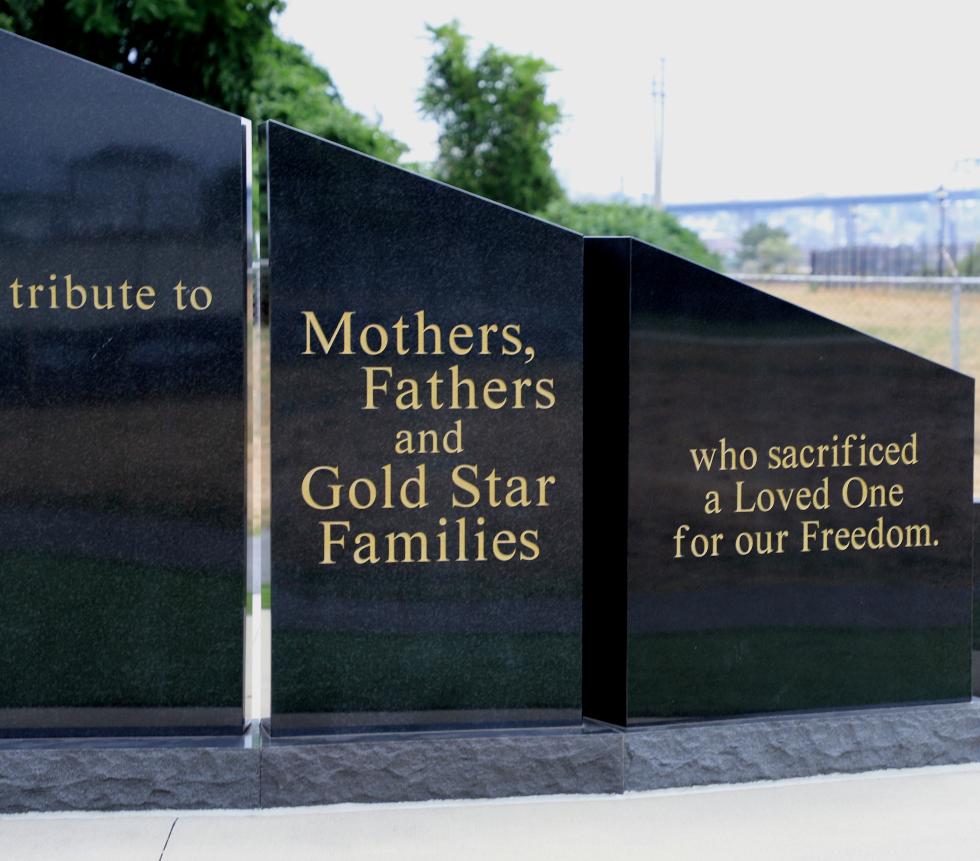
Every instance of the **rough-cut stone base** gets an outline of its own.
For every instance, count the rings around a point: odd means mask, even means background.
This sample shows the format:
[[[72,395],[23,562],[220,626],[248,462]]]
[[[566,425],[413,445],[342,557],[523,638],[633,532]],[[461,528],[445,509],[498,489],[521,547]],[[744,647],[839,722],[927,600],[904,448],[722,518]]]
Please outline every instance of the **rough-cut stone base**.
[[[625,732],[625,787],[626,791],[721,783],[732,783],[793,777],[980,761],[980,702],[962,704],[888,708],[795,716],[770,717],[646,728]]]
[[[980,700],[969,703],[731,720],[619,730],[599,726],[582,731],[422,734],[277,740],[259,749],[206,743],[118,745],[77,740],[65,745],[20,743],[0,745],[0,813],[64,810],[120,810],[275,807],[352,802],[375,802],[579,793],[605,793],[980,761]]]
[[[205,809],[250,808],[259,806],[259,751],[241,748],[159,747],[73,747],[0,750],[0,812],[90,810]]]
[[[357,802],[378,802],[579,793],[621,793],[623,786],[623,758],[622,733],[609,731],[554,734],[472,736],[375,740],[364,739],[292,744],[276,743],[262,750],[261,804],[268,807]]]

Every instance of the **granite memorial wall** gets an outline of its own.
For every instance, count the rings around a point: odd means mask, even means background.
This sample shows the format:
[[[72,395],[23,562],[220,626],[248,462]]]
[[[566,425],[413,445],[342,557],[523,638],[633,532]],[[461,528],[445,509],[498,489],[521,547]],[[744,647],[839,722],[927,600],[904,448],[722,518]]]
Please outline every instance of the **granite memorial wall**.
[[[586,523],[607,542],[586,543],[584,701],[586,716],[626,725],[682,719],[907,703],[967,700],[971,693],[973,380],[633,239],[591,238],[585,240],[587,452]],[[605,456],[591,454],[601,439]]]
[[[245,425],[246,149],[249,133],[240,118],[0,31],[0,580],[4,587],[0,607],[0,736],[242,732]]]
[[[585,716],[621,725],[752,714],[963,700],[971,693],[973,380],[631,239],[580,235],[279,124],[265,129],[271,350],[272,733],[282,737],[356,730],[577,726]],[[241,119],[0,31],[0,576],[5,588],[0,610],[0,736],[238,733],[242,728],[245,471],[245,354],[249,129]]]
[[[277,735],[346,729],[579,724],[581,716],[582,237],[569,231],[273,122],[267,130],[271,347],[272,545],[272,732]]]

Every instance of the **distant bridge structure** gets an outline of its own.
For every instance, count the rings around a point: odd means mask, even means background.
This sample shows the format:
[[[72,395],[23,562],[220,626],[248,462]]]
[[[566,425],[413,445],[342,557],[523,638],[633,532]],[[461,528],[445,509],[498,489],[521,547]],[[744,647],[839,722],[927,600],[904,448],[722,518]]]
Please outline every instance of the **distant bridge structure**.
[[[830,209],[843,209],[866,205],[874,206],[898,204],[937,203],[941,200],[937,191],[873,195],[819,196],[785,199],[741,200],[732,201],[666,204],[666,210],[675,215],[702,215],[723,212],[742,213],[797,208]],[[945,191],[946,200],[980,200],[980,189]]]
[[[845,245],[849,247],[857,245],[856,210],[860,207],[874,207],[896,205],[932,205],[943,211],[953,202],[980,200],[980,189],[940,189],[934,191],[869,195],[817,196],[783,199],[738,200],[666,204],[666,210],[677,217],[709,218],[716,216],[733,216],[743,225],[743,229],[759,221],[764,221],[767,214],[782,210],[809,210],[815,213],[820,211],[833,213],[835,222]],[[956,228],[953,224],[951,232],[954,243]]]

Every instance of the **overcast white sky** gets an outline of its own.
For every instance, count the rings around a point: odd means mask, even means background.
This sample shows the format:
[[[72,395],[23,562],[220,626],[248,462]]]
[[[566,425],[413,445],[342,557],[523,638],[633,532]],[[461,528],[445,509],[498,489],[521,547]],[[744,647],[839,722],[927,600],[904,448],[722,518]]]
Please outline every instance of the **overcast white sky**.
[[[477,51],[492,42],[511,52],[536,54],[558,68],[549,77],[549,96],[560,102],[566,117],[551,150],[559,176],[572,195],[602,197],[621,191],[637,199],[653,190],[653,102],[650,86],[662,55],[666,58],[667,96],[664,191],[666,202],[932,190],[939,185],[980,186],[980,168],[961,164],[980,157],[980,1],[796,2],[663,0],[654,4],[608,0],[586,3],[485,0],[326,3],[321,0],[290,0],[278,26],[282,36],[302,43],[331,73],[347,105],[369,116],[380,116],[384,127],[412,147],[409,159],[427,161],[435,157],[436,126],[420,118],[415,107],[432,47],[424,27],[458,18]]]

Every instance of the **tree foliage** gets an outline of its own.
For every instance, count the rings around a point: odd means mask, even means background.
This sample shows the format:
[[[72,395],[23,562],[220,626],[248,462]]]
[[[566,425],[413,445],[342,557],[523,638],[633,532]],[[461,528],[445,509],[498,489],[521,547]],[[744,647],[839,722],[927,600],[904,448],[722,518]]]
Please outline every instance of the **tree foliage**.
[[[739,240],[739,249],[736,255],[736,264],[740,271],[762,273],[781,273],[790,272],[799,265],[801,254],[799,249],[790,242],[788,231],[781,228],[774,228],[764,223],[760,222],[745,230]]]
[[[694,232],[682,226],[676,218],[670,214],[650,207],[620,203],[573,203],[558,200],[541,213],[542,217],[581,233],[596,236],[632,236],[705,266],[715,269],[721,269],[721,259],[706,247]]]
[[[246,112],[257,60],[257,48],[272,31],[271,15],[284,7],[284,0],[0,0],[0,25],[19,34],[118,71],[239,114]]]
[[[538,211],[563,194],[552,166],[549,150],[550,138],[562,118],[558,104],[546,100],[545,75],[553,69],[543,60],[530,56],[509,54],[491,45],[473,62],[469,56],[468,37],[462,34],[458,21],[429,29],[436,47],[419,101],[423,113],[441,124],[438,158],[433,170],[436,177],[451,184],[527,212]]]
[[[967,256],[957,263],[957,270],[960,275],[967,276],[980,276],[980,243],[977,243],[967,255]]]
[[[0,0],[0,27],[115,70],[254,120],[275,119],[394,162],[407,147],[344,105],[327,71],[317,66],[301,47],[274,35],[272,16],[284,8],[285,0]]]
[[[284,8],[283,0],[0,0],[0,27],[127,74],[255,120],[274,119],[394,163],[408,148],[368,119],[346,107],[328,72],[316,64],[302,47],[275,35],[272,17]],[[566,201],[550,160],[550,139],[561,120],[560,107],[546,98],[545,76],[552,69],[544,60],[488,47],[474,62],[469,55],[467,38],[456,22],[429,29],[436,47],[419,101],[423,113],[441,123],[438,160],[430,171],[436,178],[527,212],[534,212],[580,232],[595,235],[632,235],[705,265],[720,268],[720,260],[673,217],[649,208],[622,204],[574,204]]]
[[[259,55],[248,108],[249,115],[257,121],[276,120],[388,161],[396,162],[407,149],[406,145],[382,131],[379,127],[345,106],[329,74],[324,68],[317,66],[301,46],[269,34]]]

